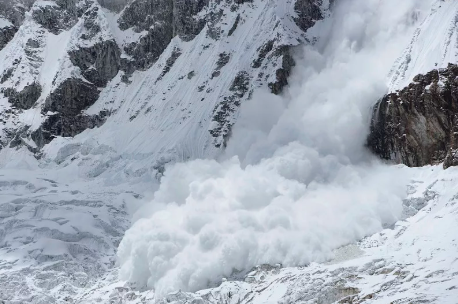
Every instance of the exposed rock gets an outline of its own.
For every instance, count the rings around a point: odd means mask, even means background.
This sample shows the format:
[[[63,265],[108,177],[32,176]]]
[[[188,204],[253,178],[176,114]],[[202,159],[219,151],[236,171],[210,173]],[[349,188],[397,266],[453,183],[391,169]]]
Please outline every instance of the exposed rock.
[[[172,27],[173,15],[173,1],[167,0],[134,0],[126,7],[118,21],[121,30],[126,30],[130,28],[139,33],[146,30],[149,30],[153,25],[162,28],[167,28]]]
[[[134,60],[133,64],[137,70],[138,69],[143,70],[148,68],[157,61],[159,57],[166,48],[172,38],[173,29],[171,27],[164,25],[163,27],[159,26],[155,27],[149,30],[147,35],[143,36],[138,42],[131,44],[124,48],[127,54],[129,54]]]
[[[86,48],[80,48],[69,52],[70,59],[73,64],[81,69],[83,76],[89,81],[99,87],[103,87],[118,74],[121,64],[121,52],[115,41],[109,40],[98,43],[93,46]]]
[[[156,82],[162,79],[170,70],[176,61],[181,55],[182,54],[180,49],[176,48],[172,51],[172,52],[171,56],[167,59],[166,64],[163,69],[163,70],[160,75],[156,81]]]
[[[229,61],[231,56],[230,55],[230,54],[223,52],[224,53],[220,53],[219,56],[218,60],[216,63],[216,67],[213,73],[212,74],[211,78],[218,77],[220,74],[221,70]]]
[[[237,75],[231,85],[229,91],[232,92],[232,95],[224,97],[221,103],[217,105],[213,112],[213,116],[212,120],[215,122],[216,126],[209,131],[214,138],[218,138],[222,137],[223,146],[225,145],[230,136],[233,123],[231,120],[231,114],[235,112],[239,108],[241,99],[246,95],[250,88],[250,78],[249,74],[245,71],[240,71]],[[216,147],[222,147],[218,140],[215,144]]]
[[[192,71],[188,73],[187,77],[189,80],[193,78],[195,75],[195,71]]]
[[[14,71],[14,68],[10,68],[6,70],[2,75],[0,79],[0,84],[2,84],[9,79],[12,75]]]
[[[295,23],[304,31],[308,30],[308,29],[314,25],[317,20],[321,20],[324,17],[320,8],[322,4],[322,0],[296,0],[295,6],[295,10],[298,16],[294,18]]]
[[[26,86],[22,91],[18,92],[12,88],[6,89],[4,93],[5,97],[7,97],[9,102],[16,107],[24,110],[29,109],[34,105],[39,98],[41,94],[42,90],[41,86],[37,83],[33,83],[33,84]]]
[[[13,1],[0,1],[0,18],[2,17],[9,21],[12,25],[0,28],[0,50],[4,48],[13,37],[18,30],[24,19],[26,11],[30,8],[35,0],[17,0]]]
[[[126,5],[129,1],[130,0],[98,0],[99,4],[103,7],[116,12],[120,12]]]
[[[288,78],[292,72],[292,68],[295,66],[295,62],[291,54],[291,46],[281,46],[275,51],[274,56],[278,57],[282,56],[282,67],[276,71],[276,81],[268,84],[269,88],[270,88],[272,93],[277,95],[282,93],[284,87],[288,85]]]
[[[221,36],[221,28],[220,21],[223,16],[224,12],[222,9],[210,8],[210,10],[206,18],[208,27],[207,28],[207,36],[215,40],[219,40]]]
[[[99,7],[97,6],[93,6],[93,7],[84,13],[84,20],[83,24],[84,26],[85,32],[82,34],[81,39],[86,40],[90,40],[94,38],[97,34],[101,32],[101,28],[97,19],[99,15]]]
[[[275,41],[273,40],[269,40],[271,41],[266,42],[262,47],[258,49],[259,53],[258,57],[257,59],[253,61],[252,66],[253,68],[257,68],[261,67],[262,64],[268,53],[272,51],[274,46]]]
[[[102,125],[105,121],[108,114],[104,112],[100,115],[92,116],[85,115],[82,111],[95,103],[99,96],[99,92],[96,86],[78,79],[71,78],[64,81],[55,91],[50,94],[45,103],[45,106],[42,112],[48,116],[41,126],[31,134],[31,138],[39,148],[52,141],[56,136],[71,137],[76,135],[87,129],[93,128]]]
[[[18,29],[15,27],[6,27],[4,28],[0,28],[0,50],[2,49],[11,41]]]
[[[166,0],[154,0],[150,1],[144,0],[136,0],[129,4],[123,12],[118,22],[121,29],[126,30],[130,28],[139,33],[147,30],[147,34],[141,37],[139,41],[127,45],[124,49],[126,53],[133,57],[135,69],[145,69],[154,64],[170,42],[174,35],[173,22],[173,2]]]
[[[49,111],[54,112],[58,112],[66,116],[76,116],[83,110],[94,104],[98,98],[99,94],[97,87],[81,80],[82,79],[71,78],[66,80],[47,98],[44,110],[42,111],[45,113]]]
[[[13,26],[17,28],[21,25],[25,18],[25,14],[31,7],[35,0],[20,0],[8,1],[2,0],[4,1],[0,1],[0,16],[2,16],[6,19],[11,22]]]
[[[174,33],[179,36],[182,40],[186,41],[190,41],[198,34],[199,34],[204,27],[206,22],[204,18],[199,18],[196,16],[204,7],[208,5],[209,0],[196,0],[192,1],[184,0],[174,0]]]
[[[244,71],[238,73],[233,82],[229,90],[236,93],[234,95],[240,98],[242,97],[248,92],[250,79],[248,73]]]
[[[232,36],[235,31],[237,28],[241,18],[240,17],[240,13],[236,18],[233,25],[229,31],[228,34],[228,36]]]
[[[146,31],[148,33],[139,40],[125,47],[126,53],[133,57],[135,69],[145,69],[154,64],[173,38],[178,35],[183,41],[191,41],[204,27],[206,22],[205,18],[198,18],[196,15],[208,4],[208,0],[184,1],[186,0],[135,0],[125,8],[118,22],[121,29],[124,30],[131,28],[138,33]]]
[[[78,18],[86,11],[90,4],[86,1],[72,0],[54,0],[55,4],[51,3],[33,8],[32,15],[33,19],[44,28],[57,35],[63,30],[67,30],[74,26],[78,22]]]
[[[106,120],[109,115],[107,112],[102,112],[97,115],[91,115],[79,114],[75,116],[67,115],[60,113],[58,113],[48,116],[44,122],[38,129],[31,133],[31,137],[35,144],[40,148],[49,143],[57,136],[68,137],[72,137],[82,132],[87,129],[92,129],[96,127],[100,127]],[[32,150],[32,152],[37,154],[38,150]]]
[[[446,69],[434,70],[424,75],[417,75],[409,86],[397,92],[389,94],[382,98],[375,107],[371,127],[371,131],[368,141],[368,145],[372,151],[384,159],[391,160],[411,166],[421,166],[443,162],[445,167],[456,164],[454,153],[457,147],[458,115],[458,65],[450,64]]]

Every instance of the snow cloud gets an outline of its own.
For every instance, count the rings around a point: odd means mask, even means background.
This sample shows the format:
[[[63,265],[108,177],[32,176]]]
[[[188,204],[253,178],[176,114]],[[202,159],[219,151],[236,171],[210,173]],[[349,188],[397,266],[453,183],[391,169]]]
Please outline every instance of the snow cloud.
[[[387,90],[386,79],[392,65],[409,41],[419,14],[427,11],[430,1],[416,0],[401,1],[393,0],[344,0],[337,3],[332,18],[317,24],[313,30],[321,39],[316,45],[306,47],[288,95],[283,98],[260,93],[242,107],[241,116],[225,154],[220,160],[197,160],[169,167],[153,200],[139,211],[134,224],[121,242],[118,253],[122,278],[156,290],[159,295],[176,290],[196,291],[218,282],[222,279],[263,263],[279,263],[289,266],[303,265],[316,261],[324,261],[332,257],[332,250],[378,231],[399,218],[408,177],[402,168],[383,165],[373,158],[364,148],[372,106]]]

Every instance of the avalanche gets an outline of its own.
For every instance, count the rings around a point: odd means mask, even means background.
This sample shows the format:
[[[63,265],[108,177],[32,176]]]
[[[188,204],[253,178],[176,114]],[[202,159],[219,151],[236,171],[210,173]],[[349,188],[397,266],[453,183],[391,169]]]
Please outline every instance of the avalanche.
[[[271,119],[260,129],[256,122],[262,119],[254,109],[264,107],[265,99],[256,96],[242,107],[242,114],[227,148],[226,161],[199,160],[168,167],[152,202],[139,210],[138,219],[125,235],[118,251],[123,279],[154,289],[160,295],[176,290],[194,291],[213,285],[224,277],[237,276],[256,265],[281,263],[287,266],[298,266],[330,259],[332,250],[370,235],[400,219],[402,212],[402,202],[410,171],[378,164],[366,151],[364,145],[373,102],[388,90],[386,79],[392,65],[408,44],[418,19],[427,17],[431,4],[424,1],[406,1],[400,4],[396,1],[354,1],[337,2],[333,16],[309,30],[322,39],[318,43],[305,48],[299,78],[291,89],[285,107],[280,115],[264,110]]]
[[[57,136],[40,149],[32,135],[57,113],[41,111],[49,98],[69,77],[90,85],[88,78],[100,62],[75,66],[69,53],[109,42],[119,46],[119,61],[140,64],[126,49],[148,38],[151,28],[142,28],[141,20],[134,20],[134,26],[122,29],[125,0],[113,1],[74,1],[88,12],[56,33],[42,27],[33,17],[32,11],[58,5],[51,1],[26,1],[34,4],[10,42],[0,52],[1,73],[17,67],[0,86],[2,90],[11,85],[19,90],[35,82],[42,86],[37,102],[27,110],[17,110],[0,94],[1,144],[9,144],[0,151],[0,302],[11,303],[215,303],[436,303],[455,304],[458,297],[457,238],[458,169],[435,166],[415,168],[383,163],[364,148],[373,104],[383,95],[409,84],[417,73],[456,62],[458,51],[458,2],[451,0],[381,0],[299,1],[302,5],[317,4],[322,18],[306,19],[311,28],[296,22],[295,0],[243,1],[213,1],[188,22],[209,18],[201,31],[188,40],[176,35],[152,64],[130,71],[123,66],[97,90],[97,100],[77,114],[92,118],[108,113],[103,125],[94,124],[72,137]],[[271,94],[283,80],[278,76],[289,74],[293,52],[296,66],[281,97]],[[0,18],[0,28],[11,24]]]

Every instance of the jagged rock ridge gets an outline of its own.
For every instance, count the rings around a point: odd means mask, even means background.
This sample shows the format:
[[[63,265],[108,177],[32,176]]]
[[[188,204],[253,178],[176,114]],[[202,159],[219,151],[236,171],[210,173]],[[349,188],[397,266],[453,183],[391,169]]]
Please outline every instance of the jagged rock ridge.
[[[211,100],[209,106],[212,110],[201,124],[211,142],[205,150],[222,147],[229,137],[241,103],[252,96],[255,89],[265,87],[278,95],[288,83],[288,78],[295,64],[291,54],[291,46],[312,41],[314,37],[307,37],[306,32],[316,21],[324,17],[322,0],[302,0],[288,4],[295,13],[278,17],[275,2],[249,1],[214,1],[202,0],[194,1],[136,0],[128,2],[123,0],[112,2],[91,0],[55,1],[40,1],[24,0],[20,10],[10,2],[0,13],[11,20],[12,27],[5,27],[0,36],[4,35],[3,65],[0,69],[1,80],[0,91],[9,102],[2,109],[3,130],[0,134],[0,142],[3,147],[20,147],[20,142],[39,156],[41,148],[57,137],[72,137],[87,129],[101,126],[112,113],[116,113],[126,100],[106,100],[104,92],[122,90],[131,87],[134,91],[133,74],[142,72],[150,74],[159,69],[162,74],[156,77],[153,88],[143,89],[142,95],[148,94],[150,99],[131,101],[139,105],[142,109],[128,109],[130,122],[139,117],[142,110],[149,103],[147,114],[151,112],[157,92],[167,84],[189,79],[187,86],[194,85],[199,89],[188,98],[202,101]],[[176,74],[184,63],[176,63],[187,44],[193,44],[195,49],[186,53],[187,58],[204,56],[216,65],[210,74],[188,79]],[[245,49],[252,49],[245,57],[250,59],[240,63],[240,58],[234,58],[235,46],[225,50],[225,44],[231,44],[240,37],[244,37],[246,30],[254,22],[265,22],[254,34],[257,38],[244,38]],[[22,116],[30,116],[32,111],[35,118],[33,124],[25,122]],[[232,79],[219,76],[234,67]],[[49,50],[57,47],[52,43],[59,43],[60,52]],[[258,31],[270,31],[270,38]],[[173,98],[164,92],[166,101]],[[88,114],[88,110],[94,107],[98,109]],[[196,69],[185,72],[191,76]],[[256,16],[263,16],[264,20],[256,20]],[[163,79],[167,74],[172,74],[168,79]],[[132,98],[140,94],[133,92]]]

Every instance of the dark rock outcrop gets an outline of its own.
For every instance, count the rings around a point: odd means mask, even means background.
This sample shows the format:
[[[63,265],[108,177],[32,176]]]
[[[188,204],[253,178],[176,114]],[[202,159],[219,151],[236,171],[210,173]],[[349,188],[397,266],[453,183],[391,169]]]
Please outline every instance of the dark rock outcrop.
[[[115,41],[109,40],[98,43],[93,46],[86,48],[80,48],[69,52],[70,59],[73,64],[81,69],[83,76],[89,81],[99,87],[103,87],[118,74],[121,64],[121,51]]]
[[[45,102],[45,106],[43,112],[45,113],[49,111],[54,112],[58,112],[66,116],[76,116],[83,110],[94,104],[99,96],[99,91],[97,87],[80,79],[72,78],[64,80],[57,89],[52,92]]]
[[[9,21],[12,25],[0,28],[0,51],[11,41],[15,34],[18,30],[25,18],[25,14],[30,8],[35,0],[20,0],[8,1],[2,0],[0,3],[0,17],[5,19]]]
[[[2,0],[0,3],[0,15],[12,23],[13,26],[17,28],[21,25],[25,18],[25,14],[32,6],[35,0]]]
[[[223,52],[218,55],[219,57],[217,63],[216,61],[216,65],[215,69],[212,74],[211,78],[219,77],[219,76],[221,73],[221,69],[226,65],[229,63],[231,56],[229,53]]]
[[[294,18],[295,23],[304,31],[306,31],[315,24],[316,21],[324,18],[324,17],[320,8],[322,4],[322,0],[296,0],[295,7],[294,7],[297,14],[297,17]]]
[[[247,94],[250,89],[250,76],[246,71],[242,71],[237,74],[232,83],[229,90],[232,94],[228,96],[223,97],[222,101],[216,107],[213,111],[212,121],[216,123],[216,127],[208,131],[214,138],[223,137],[223,145],[225,145],[231,134],[232,126],[234,122],[231,119],[231,115],[237,110],[241,103],[241,99]],[[220,143],[216,143],[215,146],[220,148],[221,144]]]
[[[12,40],[18,29],[15,27],[11,26],[11,27],[0,28],[0,50],[1,50]]]
[[[141,70],[149,68],[153,64],[154,64],[173,38],[177,35],[185,41],[191,41],[205,26],[206,20],[202,18],[197,18],[196,15],[208,4],[208,0],[184,1],[186,0],[135,0],[125,8],[118,22],[121,29],[124,30],[131,28],[138,33],[145,31],[148,33],[139,40],[125,47],[125,52],[134,58],[134,67]]]
[[[70,78],[61,83],[59,87],[50,94],[45,103],[45,106],[42,112],[47,118],[38,129],[31,133],[31,137],[35,144],[40,148],[50,142],[57,136],[72,137],[88,129],[100,126],[104,123],[109,113],[103,111],[98,115],[87,115],[82,112],[97,101],[100,92],[96,86],[90,83],[85,82],[80,79]]]
[[[274,52],[274,56],[278,57],[282,56],[282,66],[276,70],[276,81],[268,84],[269,87],[272,93],[277,95],[283,92],[284,87],[288,85],[288,79],[291,73],[293,68],[296,64],[291,54],[291,46],[281,46]]]
[[[55,5],[45,5],[33,8],[32,15],[33,19],[44,28],[57,35],[63,30],[67,30],[74,26],[82,15],[89,7],[90,3],[86,1],[72,0],[55,0]]]
[[[98,0],[98,3],[103,7],[108,9],[112,11],[119,12],[124,8],[129,1],[130,0]]]
[[[27,86],[22,90],[18,93],[15,89],[11,88],[6,89],[4,93],[5,97],[7,97],[9,102],[16,107],[24,110],[29,109],[34,105],[41,95],[42,90],[41,86],[37,83],[32,84]]]
[[[391,160],[410,166],[421,166],[443,162],[445,167],[456,164],[455,154],[457,149],[458,115],[458,65],[450,64],[446,69],[434,70],[424,75],[417,75],[409,86],[397,92],[386,95],[375,106],[368,143],[369,148],[383,159]]]
[[[47,117],[43,124],[38,129],[31,133],[31,139],[34,141],[38,148],[40,148],[49,143],[57,136],[68,137],[72,137],[82,132],[87,129],[92,129],[96,127],[100,127],[106,120],[109,115],[107,112],[102,112],[97,115],[93,115],[79,114],[75,116],[66,115],[61,113],[56,113]],[[35,151],[30,151],[35,153],[39,151],[39,149]]]
[[[148,31],[146,35],[142,37],[139,41],[132,43],[124,48],[125,52],[133,57],[135,69],[145,69],[154,64],[173,38],[173,1],[167,0],[136,0],[129,4],[124,10],[122,15],[118,21],[120,27],[123,31],[131,28],[136,32]]]
[[[180,49],[176,48],[175,48],[172,52],[171,56],[166,60],[166,63],[161,73],[156,81],[156,83],[162,79],[171,69],[175,63],[176,61],[181,55],[182,54]]]
[[[184,0],[174,0],[174,35],[178,35],[182,40],[187,41],[192,40],[195,36],[199,34],[204,27],[206,22],[205,19],[200,19],[195,16],[205,7],[209,4],[209,0],[196,0],[192,1]]]

